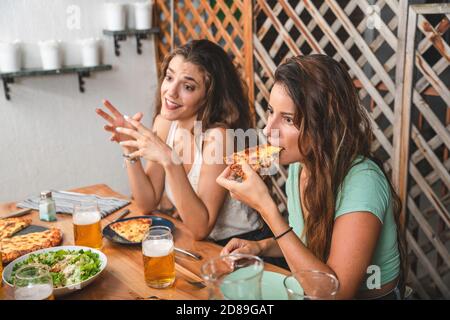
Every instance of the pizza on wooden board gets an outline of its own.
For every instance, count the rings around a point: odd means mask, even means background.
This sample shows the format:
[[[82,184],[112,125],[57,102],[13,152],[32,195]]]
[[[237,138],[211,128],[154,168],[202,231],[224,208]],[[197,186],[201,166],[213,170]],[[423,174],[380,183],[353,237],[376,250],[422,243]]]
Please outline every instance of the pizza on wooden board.
[[[52,228],[42,232],[29,233],[24,235],[7,238],[1,240],[0,245],[2,249],[2,260],[4,264],[8,263],[12,261],[21,256],[40,249],[48,248],[56,246],[60,244],[62,240],[62,234],[59,228]]]
[[[230,164],[231,174],[229,178],[235,180],[242,180],[246,177],[241,166],[242,162],[248,163],[252,168],[255,171],[259,174],[261,174],[262,170],[270,168],[275,162],[278,158],[280,152],[283,148],[274,146],[267,144],[259,145],[255,147],[249,148],[239,152],[234,153],[228,157],[225,158],[226,163]]]
[[[112,230],[122,237],[129,241],[138,243],[142,241],[145,235],[148,231],[152,223],[151,219],[145,218],[139,218],[137,219],[132,219],[118,222],[114,223],[110,226]]]
[[[14,218],[0,219],[0,240],[11,237],[16,233],[30,225],[32,220],[29,218],[16,217]]]

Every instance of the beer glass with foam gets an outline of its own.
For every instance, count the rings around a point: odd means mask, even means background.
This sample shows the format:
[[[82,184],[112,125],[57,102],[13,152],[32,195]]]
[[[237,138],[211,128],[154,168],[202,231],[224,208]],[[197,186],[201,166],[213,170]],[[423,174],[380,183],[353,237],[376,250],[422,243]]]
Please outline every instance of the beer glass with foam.
[[[142,243],[142,247],[143,255],[145,280],[148,286],[154,288],[165,288],[171,286],[175,280],[175,268],[174,245],[173,239],[170,228],[162,226],[154,226],[149,229]]]
[[[101,215],[97,205],[96,201],[84,201],[74,206],[73,221],[74,233],[74,237],[75,245],[85,246],[97,249],[101,249],[103,244],[102,238],[101,227]]]

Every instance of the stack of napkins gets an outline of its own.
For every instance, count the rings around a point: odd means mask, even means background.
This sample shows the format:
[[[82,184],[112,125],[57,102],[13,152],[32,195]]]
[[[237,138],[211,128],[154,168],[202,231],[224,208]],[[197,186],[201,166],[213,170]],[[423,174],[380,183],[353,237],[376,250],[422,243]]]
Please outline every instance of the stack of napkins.
[[[109,197],[101,197],[94,194],[84,194],[72,192],[51,190],[53,199],[55,200],[56,210],[59,213],[73,214],[74,205],[91,200],[96,200],[101,214],[102,218],[129,204],[131,201]],[[25,208],[30,208],[35,210],[39,210],[39,206],[40,196],[35,196],[18,203],[16,207]]]

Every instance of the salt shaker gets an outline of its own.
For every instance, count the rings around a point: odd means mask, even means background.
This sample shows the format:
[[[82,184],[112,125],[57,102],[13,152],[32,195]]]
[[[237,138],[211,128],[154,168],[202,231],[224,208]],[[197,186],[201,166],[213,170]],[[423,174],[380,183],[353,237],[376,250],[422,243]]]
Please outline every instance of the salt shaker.
[[[40,220],[45,221],[55,221],[57,220],[56,215],[56,208],[54,199],[52,197],[52,192],[50,191],[43,191],[40,196],[39,209]]]

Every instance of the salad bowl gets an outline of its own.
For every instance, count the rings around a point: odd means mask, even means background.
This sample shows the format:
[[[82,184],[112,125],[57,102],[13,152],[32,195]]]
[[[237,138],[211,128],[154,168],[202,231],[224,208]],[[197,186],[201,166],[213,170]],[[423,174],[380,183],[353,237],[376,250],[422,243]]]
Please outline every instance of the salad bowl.
[[[54,287],[53,294],[56,297],[65,295],[81,289],[93,282],[103,271],[107,265],[107,256],[100,251],[92,248],[80,246],[59,246],[38,250],[20,257],[8,264],[3,271],[3,282],[10,287],[14,286],[13,276],[18,267],[31,263],[40,263],[46,265],[50,270],[53,280]]]

